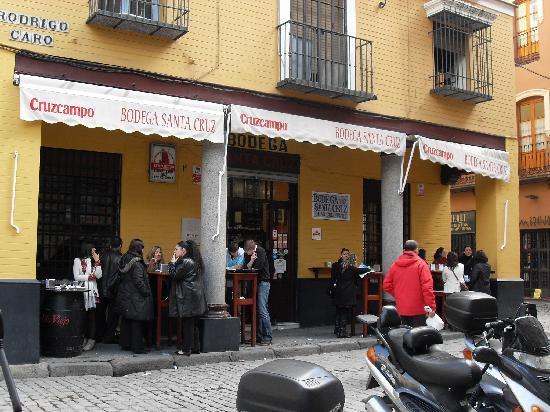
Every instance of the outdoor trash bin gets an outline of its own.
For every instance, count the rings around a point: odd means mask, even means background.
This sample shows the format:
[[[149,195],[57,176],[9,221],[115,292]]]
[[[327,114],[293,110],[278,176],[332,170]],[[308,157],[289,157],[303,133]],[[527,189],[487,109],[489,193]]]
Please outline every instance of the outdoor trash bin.
[[[236,405],[238,411],[257,412],[285,411],[316,412],[332,412],[343,411],[345,400],[344,389],[339,379],[325,369],[315,364],[297,360],[281,359],[266,363],[244,374],[241,378],[239,384]]]

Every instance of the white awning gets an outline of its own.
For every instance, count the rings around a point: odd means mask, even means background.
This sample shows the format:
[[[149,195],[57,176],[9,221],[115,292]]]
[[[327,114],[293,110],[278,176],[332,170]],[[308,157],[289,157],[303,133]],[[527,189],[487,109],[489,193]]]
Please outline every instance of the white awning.
[[[328,146],[334,145],[340,147],[344,147],[391,154],[404,155],[406,150],[406,134],[387,130],[354,125],[266,110],[236,105],[231,105],[231,132],[236,133],[248,133],[256,135],[264,135],[270,137],[279,137],[283,139],[291,139],[301,142],[318,143]]]
[[[417,135],[421,159],[427,160],[474,173],[508,182],[510,179],[510,173],[509,156],[507,152],[503,151],[456,143],[431,139]]]
[[[208,140],[215,143],[224,143],[223,122],[223,105],[169,96],[75,82],[25,75],[20,75],[20,119],[28,121],[40,120],[49,123],[62,123],[73,126],[82,125],[91,128],[99,127],[109,130],[121,130],[128,133],[139,132],[147,135],[154,134],[199,140]]]

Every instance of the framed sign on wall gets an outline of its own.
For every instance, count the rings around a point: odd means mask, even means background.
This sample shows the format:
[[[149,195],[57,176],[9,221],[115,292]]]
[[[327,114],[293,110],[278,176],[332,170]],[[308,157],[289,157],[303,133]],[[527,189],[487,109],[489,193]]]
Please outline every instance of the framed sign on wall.
[[[176,179],[176,149],[174,145],[152,143],[150,147],[149,179],[151,182],[168,183],[174,183]]]

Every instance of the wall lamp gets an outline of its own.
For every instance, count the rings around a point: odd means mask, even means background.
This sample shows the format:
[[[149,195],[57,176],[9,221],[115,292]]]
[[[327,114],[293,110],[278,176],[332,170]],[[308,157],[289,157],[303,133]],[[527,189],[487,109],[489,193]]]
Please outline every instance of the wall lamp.
[[[378,5],[379,8],[384,8],[386,4],[386,1],[388,0],[382,0],[384,1],[380,1]]]

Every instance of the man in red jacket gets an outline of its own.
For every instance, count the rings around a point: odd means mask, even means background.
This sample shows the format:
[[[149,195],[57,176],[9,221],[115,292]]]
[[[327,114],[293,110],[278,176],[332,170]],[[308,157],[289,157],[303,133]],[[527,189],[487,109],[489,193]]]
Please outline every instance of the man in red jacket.
[[[414,327],[426,325],[426,313],[425,306],[429,306],[432,310],[427,316],[434,316],[436,307],[435,298],[433,291],[433,278],[426,262],[418,256],[418,245],[416,241],[412,240],[408,240],[404,246],[404,252],[391,266],[384,280],[383,285],[384,289],[395,298],[397,309],[402,319],[402,323]]]

